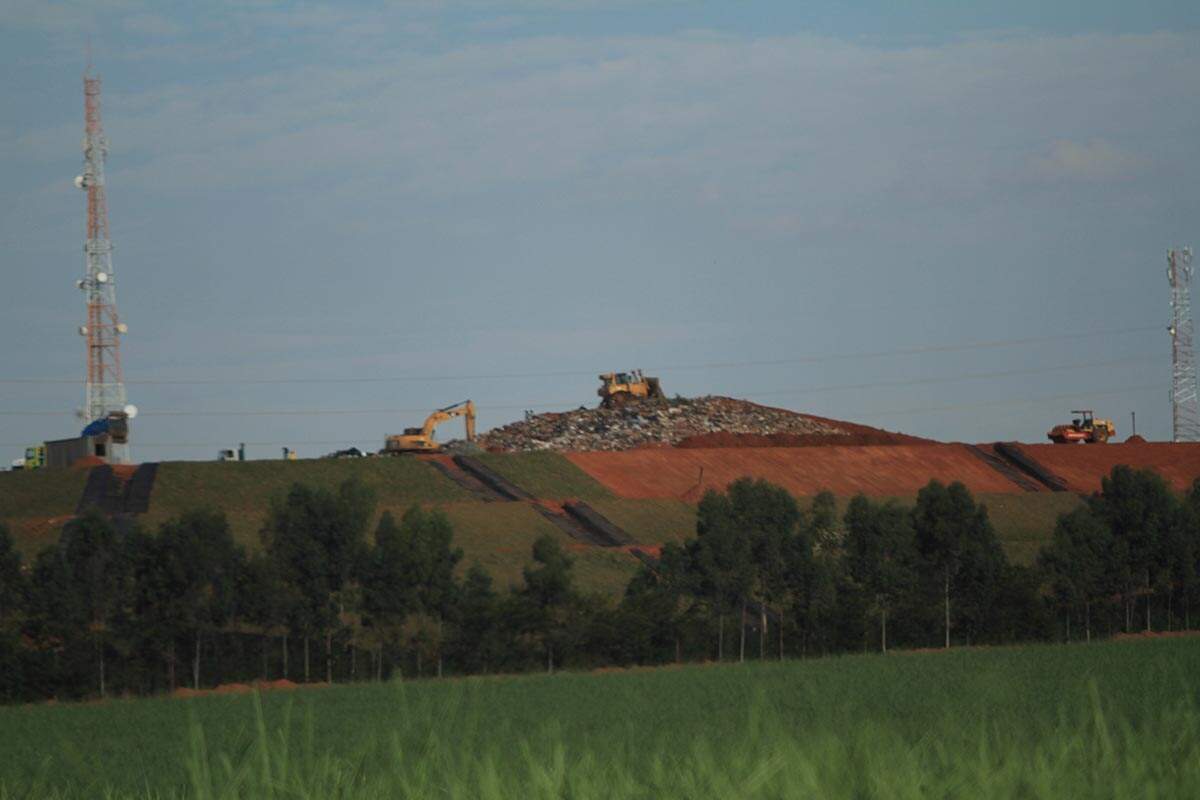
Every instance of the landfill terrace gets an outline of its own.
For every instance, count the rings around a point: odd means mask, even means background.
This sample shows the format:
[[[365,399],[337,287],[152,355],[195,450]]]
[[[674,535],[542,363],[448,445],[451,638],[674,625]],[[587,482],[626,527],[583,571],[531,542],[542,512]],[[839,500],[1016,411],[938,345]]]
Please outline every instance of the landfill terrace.
[[[569,412],[540,414],[492,430],[479,437],[479,445],[491,451],[616,451],[655,446],[678,446],[687,447],[831,444],[863,444],[859,440],[865,431],[875,435],[881,444],[898,435],[721,396],[705,396],[696,399],[680,398],[641,401],[619,409],[581,408]]]

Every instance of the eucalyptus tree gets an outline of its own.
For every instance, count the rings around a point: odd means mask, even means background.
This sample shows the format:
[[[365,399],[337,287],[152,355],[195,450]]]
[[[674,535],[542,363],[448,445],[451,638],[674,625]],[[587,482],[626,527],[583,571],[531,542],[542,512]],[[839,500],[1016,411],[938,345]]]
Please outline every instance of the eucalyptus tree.
[[[887,652],[888,643],[887,624],[889,616],[904,595],[911,590],[916,580],[916,548],[911,513],[893,501],[880,504],[874,503],[861,494],[851,500],[844,517],[846,532],[844,544],[846,567],[851,580],[867,594],[873,608],[879,615],[881,652]]]
[[[374,494],[357,480],[341,483],[336,492],[294,484],[284,498],[274,498],[262,534],[266,551],[276,562],[285,581],[296,589],[300,600],[295,609],[293,624],[303,636],[305,681],[310,680],[309,642],[313,636],[323,636],[325,640],[326,682],[332,682],[332,636],[344,613],[349,589],[363,558],[366,530],[374,511]]]
[[[375,639],[376,677],[382,679],[388,646],[400,643],[405,620],[418,608],[417,590],[411,565],[413,559],[411,540],[397,523],[390,511],[384,511],[376,528],[374,544],[365,558],[361,576],[364,619]]]
[[[1136,470],[1120,464],[1101,480],[1101,492],[1090,499],[1091,510],[1106,523],[1112,534],[1114,551],[1122,560],[1113,566],[1121,578],[1127,628],[1131,627],[1132,598],[1139,592],[1145,595],[1145,625],[1147,631],[1151,629],[1151,596],[1169,582],[1172,571],[1171,559],[1173,540],[1186,538],[1186,516],[1184,507],[1164,479],[1151,469]]]
[[[702,498],[698,506],[695,549],[693,561],[698,573],[698,590],[707,597],[718,618],[717,659],[723,661],[725,620],[728,614],[740,609],[740,619],[744,621],[745,605],[754,580],[753,542],[740,528],[737,509],[729,495],[709,489]],[[742,645],[740,657],[744,658],[744,627],[743,623]]]
[[[943,601],[944,631],[944,647],[950,647],[952,622],[951,604],[954,597],[962,592],[970,592],[976,601],[972,610],[979,611],[988,592],[1000,578],[1005,563],[985,508],[976,504],[970,493],[962,483],[956,482],[946,486],[937,481],[932,481],[920,491],[912,514],[917,550],[924,564],[937,578]]]
[[[68,610],[71,619],[87,631],[93,644],[97,661],[98,687],[101,696],[106,696],[106,653],[112,642],[112,623],[121,603],[122,561],[119,555],[119,535],[111,520],[92,508],[82,516],[64,525],[61,540],[61,555],[69,577]]]
[[[531,610],[529,629],[542,644],[546,659],[547,671],[553,673],[556,636],[570,604],[576,597],[573,579],[572,560],[563,552],[558,540],[546,534],[535,541],[532,548],[533,565],[527,565],[523,570],[524,585],[520,594]]]
[[[194,509],[162,524],[159,532],[158,567],[164,577],[160,585],[164,593],[160,601],[170,608],[178,634],[190,638],[192,645],[192,684],[195,689],[200,688],[202,643],[205,637],[212,636],[237,615],[238,588],[245,562],[245,552],[234,543],[228,522],[222,512]]]
[[[1091,640],[1092,605],[1118,588],[1110,567],[1113,539],[1108,524],[1089,507],[1081,507],[1058,518],[1051,543],[1039,553],[1038,564],[1057,600],[1068,612],[1068,639],[1070,635],[1070,614],[1072,610],[1083,607],[1085,641]]]

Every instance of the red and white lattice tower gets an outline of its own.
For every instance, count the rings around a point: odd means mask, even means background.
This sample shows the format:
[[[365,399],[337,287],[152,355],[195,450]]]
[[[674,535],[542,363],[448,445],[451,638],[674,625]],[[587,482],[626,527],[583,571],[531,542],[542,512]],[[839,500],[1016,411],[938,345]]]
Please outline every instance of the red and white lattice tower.
[[[120,356],[120,336],[127,331],[118,314],[106,202],[104,165],[108,144],[103,132],[100,107],[101,78],[84,75],[85,112],[84,172],[75,179],[75,185],[87,193],[87,237],[84,246],[86,275],[76,284],[86,295],[87,323],[79,329],[87,343],[87,377],[82,415],[86,424],[105,419],[111,412],[123,412],[127,405]],[[108,456],[110,461],[123,462],[128,460],[127,445],[114,445]]]

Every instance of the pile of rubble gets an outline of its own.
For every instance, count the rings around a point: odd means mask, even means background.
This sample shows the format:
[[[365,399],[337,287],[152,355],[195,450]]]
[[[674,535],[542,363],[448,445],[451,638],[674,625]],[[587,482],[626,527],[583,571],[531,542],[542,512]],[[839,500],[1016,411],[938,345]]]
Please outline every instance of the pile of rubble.
[[[596,451],[626,450],[639,447],[679,445],[684,440],[716,434],[739,434],[755,436],[792,435],[840,436],[847,432],[826,421],[791,412],[724,397],[708,396],[695,399],[680,398],[638,402],[615,410],[581,408],[575,411],[542,414],[489,431],[479,437],[479,445],[492,451],[533,451],[537,450]]]

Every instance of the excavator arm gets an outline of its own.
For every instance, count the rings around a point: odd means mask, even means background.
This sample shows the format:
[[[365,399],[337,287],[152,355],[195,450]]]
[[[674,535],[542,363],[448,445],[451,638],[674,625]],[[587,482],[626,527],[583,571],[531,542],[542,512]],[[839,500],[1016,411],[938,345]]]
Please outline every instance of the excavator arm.
[[[471,399],[435,411],[427,417],[421,428],[405,429],[403,434],[386,436],[384,453],[392,454],[415,453],[438,453],[442,449],[433,439],[436,428],[442,423],[458,417],[463,417],[466,429],[466,441],[475,442],[475,407]]]
[[[475,439],[475,407],[472,400],[467,400],[435,411],[426,418],[422,431],[422,437],[431,440],[437,426],[444,422],[461,416],[465,418],[466,440],[472,443]]]

